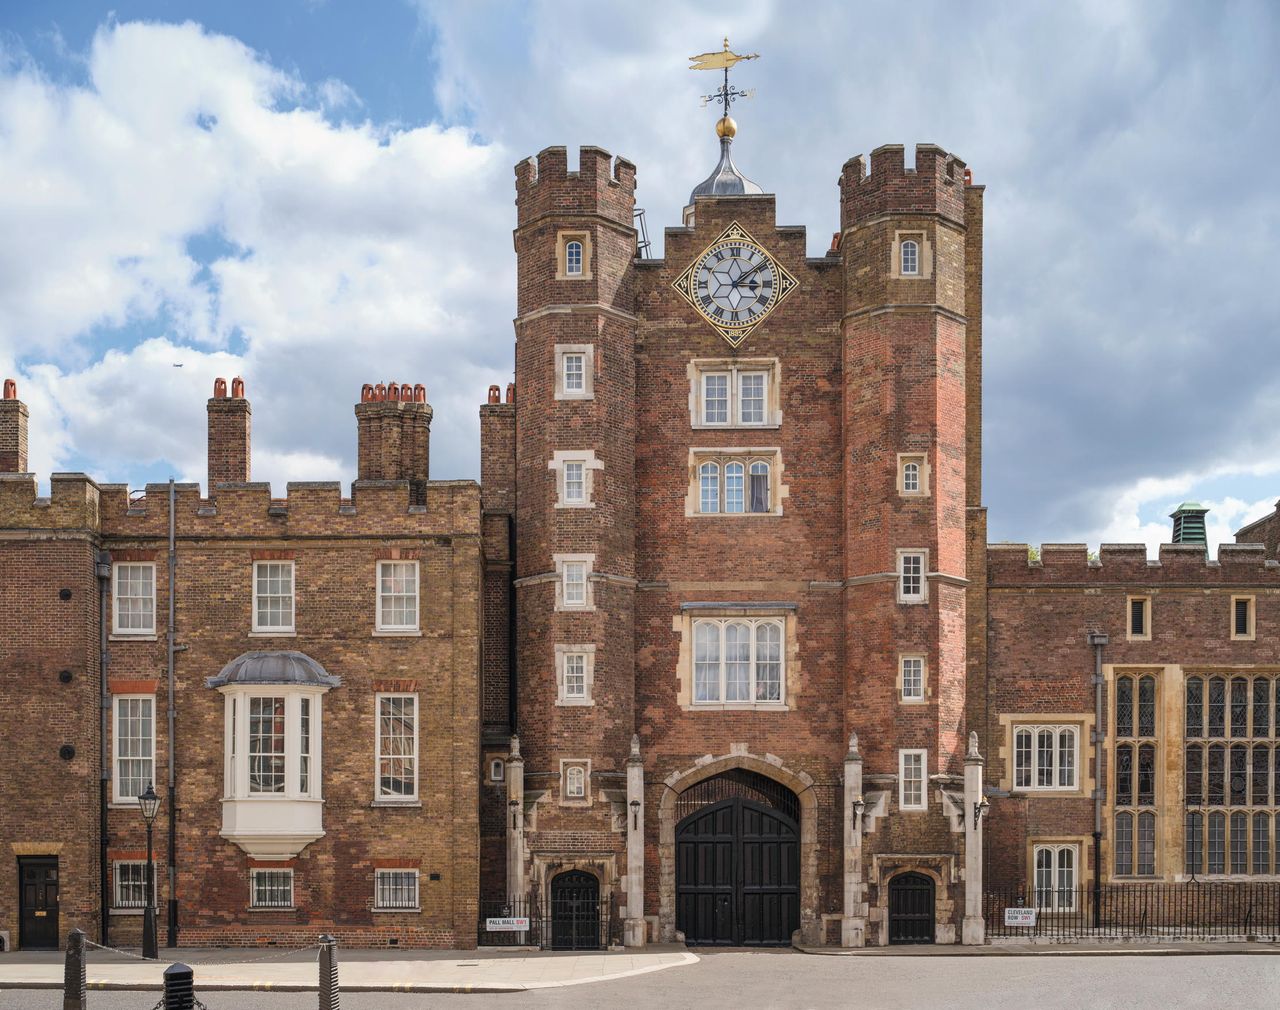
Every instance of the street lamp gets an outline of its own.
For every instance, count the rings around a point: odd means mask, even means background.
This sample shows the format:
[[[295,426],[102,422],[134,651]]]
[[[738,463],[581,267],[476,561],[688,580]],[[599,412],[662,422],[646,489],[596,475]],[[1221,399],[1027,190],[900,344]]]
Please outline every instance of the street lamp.
[[[632,813],[633,821],[633,828],[638,828],[638,815],[641,804],[639,800],[633,799],[629,805]]]
[[[985,816],[990,807],[989,802],[984,795],[979,801],[973,803],[973,826],[976,830],[982,817]]]
[[[857,833],[860,826],[860,819],[865,809],[865,801],[862,795],[857,795],[852,798],[851,805],[852,811],[854,816],[853,827],[854,832]]]
[[[139,806],[146,825],[147,838],[146,863],[146,905],[144,910],[142,947],[144,958],[158,959],[154,875],[152,841],[153,824],[161,802],[150,782],[145,791],[138,798]]]

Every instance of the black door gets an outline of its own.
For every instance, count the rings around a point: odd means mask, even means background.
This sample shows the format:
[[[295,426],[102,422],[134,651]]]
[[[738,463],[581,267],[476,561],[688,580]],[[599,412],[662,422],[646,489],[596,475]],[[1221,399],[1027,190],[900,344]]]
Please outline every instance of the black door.
[[[552,949],[564,950],[601,949],[599,881],[587,872],[574,870],[559,874],[552,880],[550,889]]]
[[[933,944],[935,937],[934,908],[934,883],[929,877],[918,873],[902,873],[889,881],[889,944]]]
[[[19,857],[20,892],[20,917],[19,946],[23,949],[57,949],[59,942],[58,889],[58,859],[54,857]]]
[[[777,811],[738,796],[701,809],[685,818],[677,827],[677,925],[690,945],[755,946],[789,945],[793,931],[799,927],[799,832],[794,820]]]

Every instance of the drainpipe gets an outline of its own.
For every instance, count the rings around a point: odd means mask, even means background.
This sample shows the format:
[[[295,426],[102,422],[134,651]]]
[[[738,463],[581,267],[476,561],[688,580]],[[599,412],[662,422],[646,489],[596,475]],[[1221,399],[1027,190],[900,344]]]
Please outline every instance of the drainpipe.
[[[509,594],[508,621],[508,715],[509,733],[513,735],[517,733],[518,701],[518,689],[516,671],[517,655],[516,568],[516,541],[515,514],[508,516],[508,546],[511,576]]]
[[[1103,649],[1110,642],[1107,634],[1099,632],[1090,632],[1087,637],[1088,644],[1094,648],[1095,665],[1093,680],[1095,688],[1094,756],[1095,768],[1094,809],[1094,827],[1093,924],[1095,929],[1100,927],[1100,908],[1102,863],[1101,856],[1103,787],[1102,783],[1102,746],[1106,736],[1103,727]]]
[[[110,555],[104,551],[97,553],[95,568],[99,591],[100,749],[99,818],[100,894],[100,941],[103,946],[109,945],[109,860],[108,812],[110,781],[110,764],[108,748],[108,724],[110,701],[108,686],[109,653],[108,648],[108,595],[111,572]]]
[[[168,868],[167,947],[177,947],[178,935],[176,884],[176,815],[175,723],[176,719],[175,683],[176,551],[176,491],[172,476],[169,481],[168,582],[167,673],[168,793]]]

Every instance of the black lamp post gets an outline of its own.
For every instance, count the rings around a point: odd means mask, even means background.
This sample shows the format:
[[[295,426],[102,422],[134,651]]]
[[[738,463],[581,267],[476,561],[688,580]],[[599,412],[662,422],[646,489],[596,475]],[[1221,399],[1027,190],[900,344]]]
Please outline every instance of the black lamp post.
[[[155,893],[152,841],[153,824],[161,802],[150,782],[145,791],[138,798],[139,806],[146,825],[147,836],[146,873],[146,905],[144,910],[142,947],[144,958],[158,959]]]

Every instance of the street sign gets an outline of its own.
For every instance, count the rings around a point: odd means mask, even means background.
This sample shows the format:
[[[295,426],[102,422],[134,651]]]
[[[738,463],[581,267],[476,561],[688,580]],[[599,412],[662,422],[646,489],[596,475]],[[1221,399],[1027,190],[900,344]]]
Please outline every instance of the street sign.
[[[486,931],[490,932],[513,931],[527,931],[530,927],[530,921],[528,917],[500,917],[486,919]]]
[[[1004,924],[1008,927],[1034,927],[1036,923],[1036,909],[1032,907],[1023,908],[1007,907],[1004,911]]]

